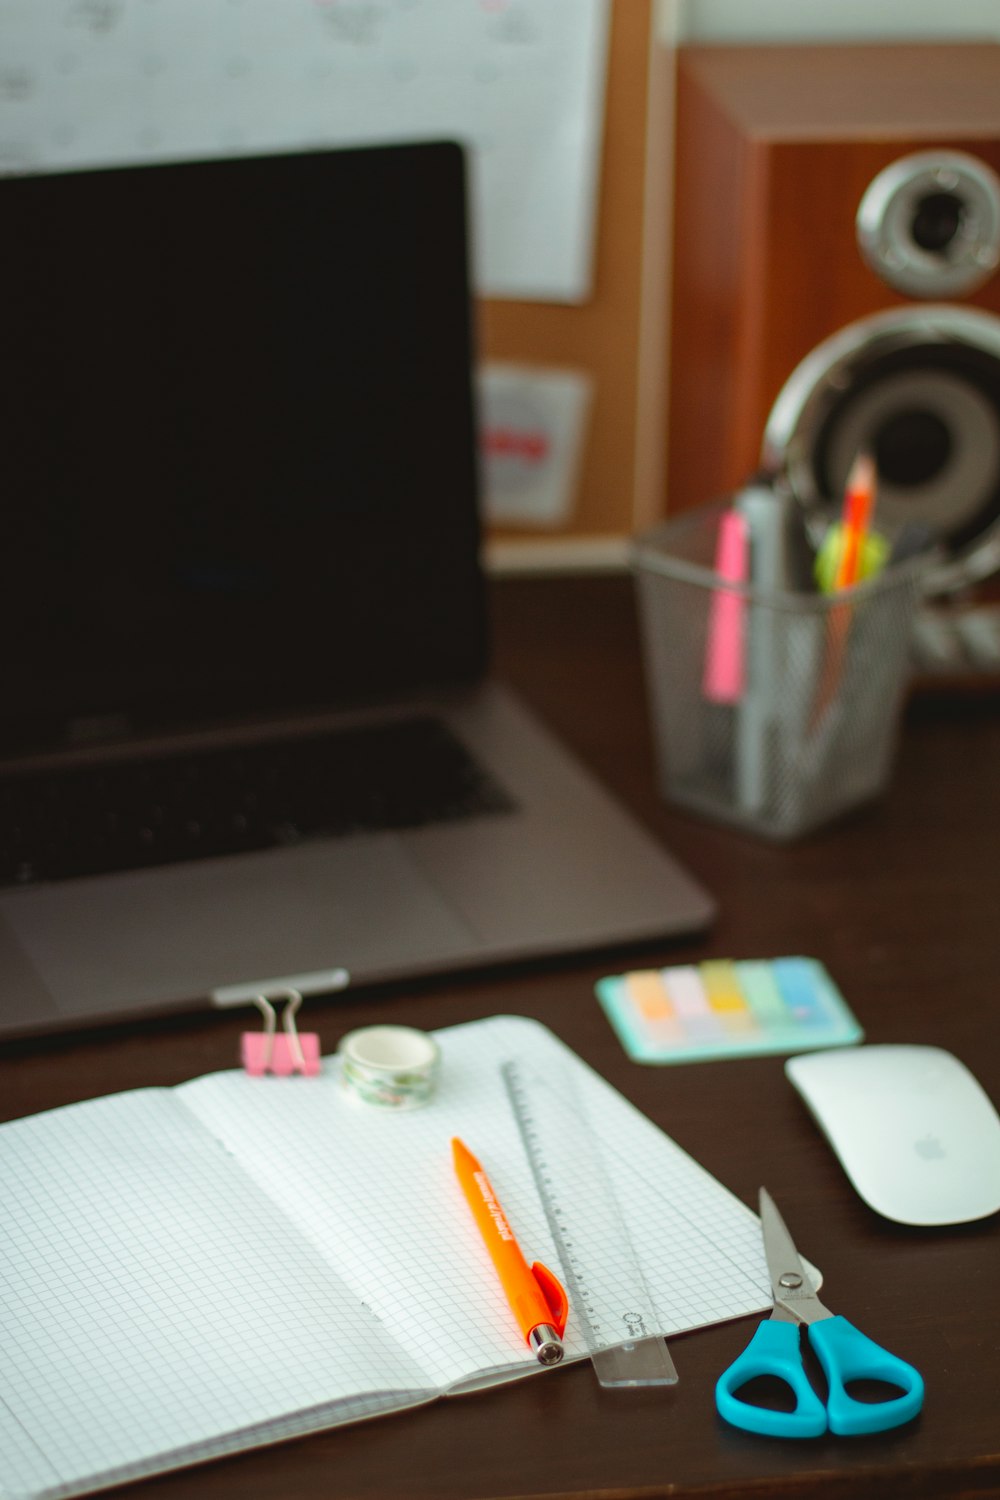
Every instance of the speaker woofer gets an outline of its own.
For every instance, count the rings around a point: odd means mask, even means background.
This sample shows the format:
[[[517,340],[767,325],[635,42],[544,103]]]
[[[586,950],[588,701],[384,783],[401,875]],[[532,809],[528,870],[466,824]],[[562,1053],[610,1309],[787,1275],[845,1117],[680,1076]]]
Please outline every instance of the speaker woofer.
[[[977,310],[941,305],[880,313],[850,324],[816,347],[794,370],[773,405],[765,429],[761,462],[771,473],[783,472],[817,540],[839,510],[849,470],[859,450],[872,452],[879,474],[878,526],[892,538],[909,522],[922,522],[936,539],[941,557],[928,576],[928,593],[947,593],[993,574],[1000,568],[1000,318]]]

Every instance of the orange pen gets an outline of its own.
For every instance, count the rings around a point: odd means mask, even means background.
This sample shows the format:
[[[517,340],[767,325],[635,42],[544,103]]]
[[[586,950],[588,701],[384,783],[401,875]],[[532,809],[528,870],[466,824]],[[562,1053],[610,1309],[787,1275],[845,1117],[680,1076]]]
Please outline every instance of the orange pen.
[[[528,1266],[486,1174],[477,1160],[458,1138],[452,1140],[454,1164],[458,1180],[496,1270],[513,1313],[529,1346],[541,1364],[550,1365],[560,1362],[564,1353],[562,1340],[568,1312],[568,1303],[565,1291],[558,1279],[538,1261]]]

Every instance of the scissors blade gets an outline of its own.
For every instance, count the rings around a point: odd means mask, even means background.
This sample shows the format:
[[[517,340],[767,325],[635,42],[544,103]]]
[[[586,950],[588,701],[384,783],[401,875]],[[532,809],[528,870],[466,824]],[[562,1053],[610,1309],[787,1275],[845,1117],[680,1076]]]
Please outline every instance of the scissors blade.
[[[819,1300],[789,1232],[770,1194],[762,1187],[759,1191],[759,1205],[765,1253],[775,1306],[774,1318],[808,1324],[831,1316],[830,1312]]]

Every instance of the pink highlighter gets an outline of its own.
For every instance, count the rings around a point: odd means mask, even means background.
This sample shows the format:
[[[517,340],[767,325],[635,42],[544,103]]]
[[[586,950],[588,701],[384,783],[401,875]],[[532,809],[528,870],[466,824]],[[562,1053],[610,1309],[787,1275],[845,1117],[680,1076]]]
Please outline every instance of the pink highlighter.
[[[735,592],[727,589],[713,590],[709,606],[708,635],[703,681],[703,694],[708,701],[719,704],[735,704],[741,700],[745,689],[744,623],[747,600]],[[749,577],[749,539],[746,518],[737,510],[724,511],[720,520],[716,548],[715,571],[719,579],[744,585]]]

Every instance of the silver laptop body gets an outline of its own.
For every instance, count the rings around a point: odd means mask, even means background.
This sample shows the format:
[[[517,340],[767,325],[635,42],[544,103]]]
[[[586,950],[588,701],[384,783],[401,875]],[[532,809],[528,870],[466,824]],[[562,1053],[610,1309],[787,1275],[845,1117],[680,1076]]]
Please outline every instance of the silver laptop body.
[[[514,699],[488,679],[488,624],[480,569],[464,179],[460,148],[431,144],[57,174],[0,181],[6,228],[0,268],[21,291],[2,362],[2,398],[9,420],[0,779],[0,1034],[7,1036],[239,1000],[290,985],[307,994],[333,990],[340,969],[361,983],[669,936],[706,926],[713,903]],[[417,779],[408,746],[414,724],[476,768],[469,807],[438,798],[429,821],[411,810],[338,816],[338,827],[278,810],[259,837],[245,826],[231,847],[213,822],[215,777],[275,753],[296,807],[302,744],[321,799],[349,774],[320,758],[333,732],[381,758],[367,778],[394,795]],[[201,782],[199,810],[155,847],[175,802],[162,777]]]

